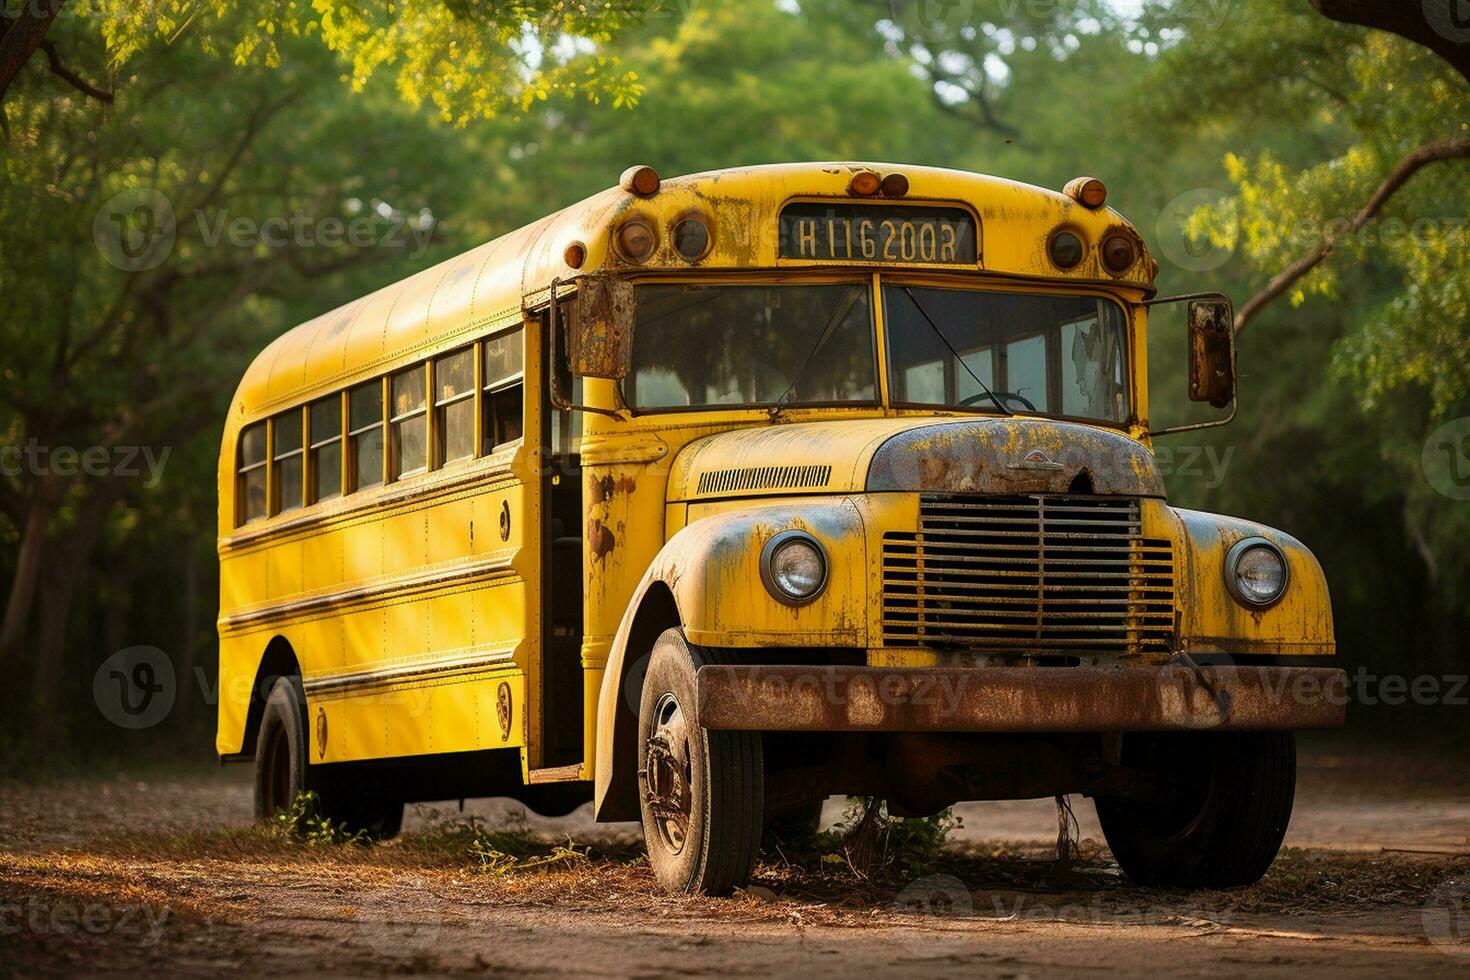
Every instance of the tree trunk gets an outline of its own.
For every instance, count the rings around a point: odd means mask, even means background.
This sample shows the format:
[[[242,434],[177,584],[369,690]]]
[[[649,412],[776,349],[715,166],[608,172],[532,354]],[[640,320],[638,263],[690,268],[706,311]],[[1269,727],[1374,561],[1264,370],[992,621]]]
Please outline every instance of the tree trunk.
[[[0,103],[11,83],[43,41],[54,19],[66,0],[24,0],[13,15],[7,6],[4,19],[0,21]]]
[[[38,488],[29,506],[22,531],[14,578],[11,585],[3,622],[0,626],[0,664],[8,663],[19,653],[24,644],[25,635],[40,576],[47,528],[55,506],[43,487]]]

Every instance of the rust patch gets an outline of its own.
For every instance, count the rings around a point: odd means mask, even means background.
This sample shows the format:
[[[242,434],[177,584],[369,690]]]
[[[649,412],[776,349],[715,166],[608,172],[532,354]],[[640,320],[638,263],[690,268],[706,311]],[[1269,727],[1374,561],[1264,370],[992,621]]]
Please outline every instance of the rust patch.
[[[616,537],[612,530],[595,517],[589,517],[586,524],[586,544],[593,564],[599,562],[616,547]]]

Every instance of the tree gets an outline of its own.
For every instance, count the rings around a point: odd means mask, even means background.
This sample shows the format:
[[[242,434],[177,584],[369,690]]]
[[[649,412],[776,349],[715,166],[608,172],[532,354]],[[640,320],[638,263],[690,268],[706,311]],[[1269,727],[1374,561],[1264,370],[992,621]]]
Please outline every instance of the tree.
[[[38,49],[46,54],[50,71],[86,95],[109,101],[112,95],[64,64],[57,45],[47,37],[58,19],[78,19],[93,27],[105,41],[110,71],[129,62],[155,41],[174,43],[183,39],[239,65],[281,66],[292,39],[309,38],[335,54],[354,90],[361,90],[377,72],[392,69],[399,94],[413,105],[430,102],[444,119],[463,124],[474,118],[489,118],[509,107],[523,110],[552,94],[580,93],[595,102],[605,98],[619,106],[636,100],[642,86],[612,59],[579,57],[649,13],[661,14],[660,4],[635,0],[518,0],[509,4],[486,0],[379,0],[362,4],[337,0],[267,0],[251,4],[222,0],[4,0],[0,37],[0,106],[21,69]]]
[[[43,75],[24,76],[11,96],[11,145],[0,171],[0,276],[6,286],[0,345],[6,352],[0,389],[0,445],[7,449],[0,478],[0,514],[14,548],[0,647],[10,676],[31,678],[8,694],[40,722],[53,723],[62,685],[89,675],[88,659],[102,642],[127,643],[129,622],[154,600],[168,623],[192,622],[193,643],[212,618],[167,608],[176,591],[146,598],[161,572],[126,554],[133,547],[193,575],[195,604],[208,607],[214,503],[213,456],[228,397],[249,359],[284,327],[486,237],[491,229],[471,210],[481,168],[454,130],[409,107],[379,82],[354,95],[335,81],[329,53],[304,40],[287,40],[281,68],[237,67],[186,45],[154,47],[131,60],[108,110],[54,88]],[[103,58],[102,43],[76,22],[64,22],[56,37],[93,64]],[[94,623],[78,641],[78,604],[94,611]]]

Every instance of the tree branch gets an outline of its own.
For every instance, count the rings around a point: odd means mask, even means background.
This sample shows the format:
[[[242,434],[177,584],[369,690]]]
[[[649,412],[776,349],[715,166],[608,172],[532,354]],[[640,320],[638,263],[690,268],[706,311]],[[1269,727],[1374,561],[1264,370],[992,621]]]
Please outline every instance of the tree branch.
[[[1422,168],[1432,163],[1470,158],[1470,139],[1443,139],[1425,145],[1404,156],[1377,189],[1363,208],[1358,212],[1345,230],[1330,232],[1307,253],[1269,281],[1267,285],[1248,300],[1236,314],[1234,329],[1238,336],[1249,321],[1265,307],[1278,298],[1299,280],[1328,257],[1342,238],[1355,234],[1382,209],[1386,202]]]
[[[0,102],[3,100],[10,85],[43,40],[53,21],[66,0],[50,0],[50,2],[23,2],[13,16],[7,9],[0,23]]]
[[[114,101],[114,93],[96,87],[65,66],[61,61],[53,43],[43,39],[39,44],[39,48],[46,54],[51,71],[66,81],[83,94],[109,104]]]
[[[1464,25],[1457,18],[1456,8],[1460,0],[1341,0],[1311,0],[1312,6],[1324,16],[1335,21],[1381,30],[1396,34],[1429,49],[1446,61],[1470,83],[1470,44],[1465,39]]]

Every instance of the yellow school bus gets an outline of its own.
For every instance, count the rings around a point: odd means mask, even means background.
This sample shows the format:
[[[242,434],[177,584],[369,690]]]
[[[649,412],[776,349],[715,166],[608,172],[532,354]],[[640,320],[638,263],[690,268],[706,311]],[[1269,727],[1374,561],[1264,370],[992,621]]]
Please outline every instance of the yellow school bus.
[[[1147,389],[1146,337],[1151,309],[1178,301],[1192,398],[1235,412],[1233,313],[1222,295],[1157,298],[1149,249],[1092,177],[1053,191],[991,176],[909,165],[820,163],[740,168],[664,180],[649,166],[630,167],[616,187],[283,333],[247,370],[228,412],[219,464],[220,652],[219,755],[255,761],[257,815],[265,819],[307,793],[323,817],[385,835],[399,829],[405,801],[499,795],[557,814],[591,801],[598,821],[642,820],[653,872],[668,890],[724,893],[748,880],[764,834],[808,827],[829,794],[883,797],[894,814],[928,815],[959,801],[1089,794],[1120,865],[1137,882],[1213,887],[1255,881],[1275,857],[1290,815],[1295,775],[1294,730],[1342,725],[1344,675],[1320,663],[1335,652],[1328,588],[1314,556],[1286,532],[1168,504],[1154,444]]]

